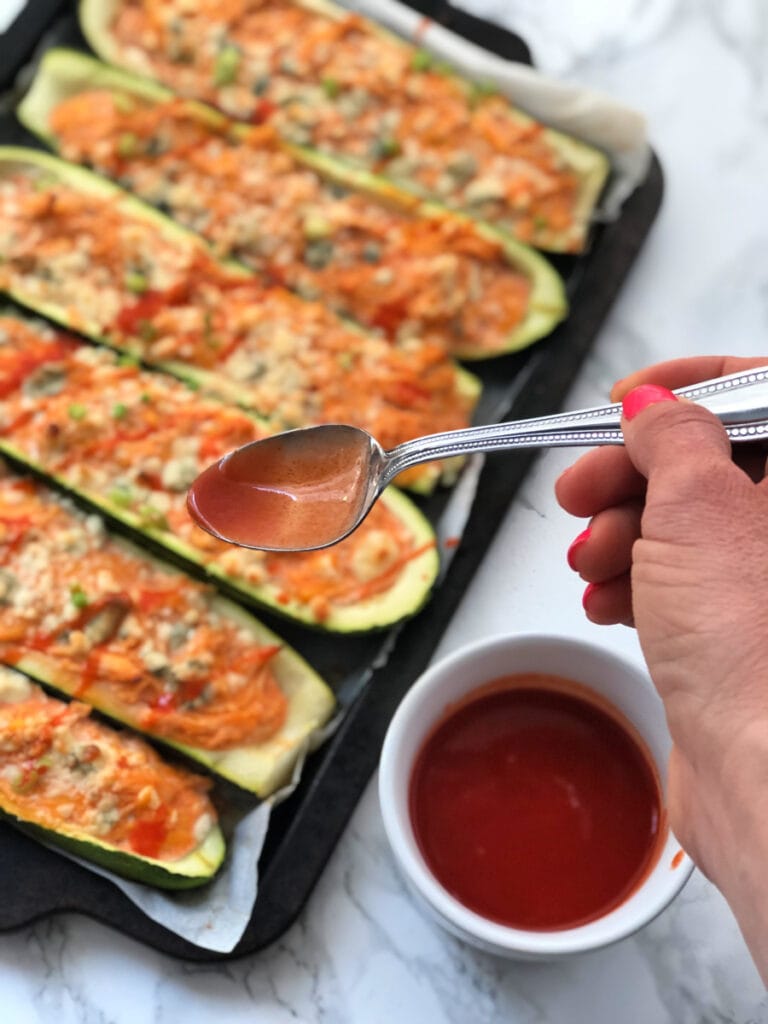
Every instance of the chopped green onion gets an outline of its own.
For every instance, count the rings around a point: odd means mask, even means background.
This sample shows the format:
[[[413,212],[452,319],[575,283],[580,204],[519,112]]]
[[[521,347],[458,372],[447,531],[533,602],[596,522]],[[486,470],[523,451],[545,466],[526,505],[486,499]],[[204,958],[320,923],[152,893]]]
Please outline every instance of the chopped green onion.
[[[315,212],[309,212],[305,217],[302,225],[305,238],[309,240],[316,240],[326,238],[333,233],[333,226],[325,217]]]
[[[68,414],[70,418],[76,421],[80,421],[86,418],[87,414],[87,410],[86,406],[80,403],[73,403],[68,408]]]
[[[142,341],[147,342],[151,342],[155,340],[157,336],[157,330],[151,321],[144,319],[139,321],[138,330],[139,335]]]
[[[417,50],[413,55],[411,62],[411,69],[414,71],[420,72],[428,70],[432,67],[433,62],[433,58],[431,54],[425,50]]]
[[[153,400],[151,395],[147,392],[143,392],[140,397],[141,402],[144,404],[151,404]]]
[[[85,608],[89,602],[87,595],[79,584],[73,584],[70,588],[70,598],[72,603],[76,608],[81,609]]]
[[[128,94],[115,92],[117,93],[113,93],[113,104],[116,111],[122,114],[130,114],[135,108],[135,104],[133,100]]]
[[[118,365],[124,367],[139,367],[139,359],[134,355],[126,353],[121,353],[118,358]]]
[[[141,506],[138,511],[142,525],[162,529],[168,529],[169,524],[165,515],[159,510],[150,504],[146,504]]]
[[[128,158],[136,154],[138,147],[139,140],[135,133],[130,132],[126,132],[121,134],[118,138],[116,146],[118,155],[123,158]]]
[[[125,274],[124,283],[128,290],[135,294],[141,294],[147,290],[148,286],[148,280],[146,276],[143,272],[135,270],[130,270]]]
[[[211,310],[206,310],[204,314],[203,333],[203,338],[207,346],[214,349],[221,348],[221,342],[215,335],[213,324],[213,315]]]
[[[470,101],[473,105],[478,103],[485,99],[496,95],[498,91],[495,85],[489,82],[477,81],[471,83],[469,95]]]
[[[330,77],[325,77],[322,81],[322,87],[325,94],[329,99],[335,99],[339,94],[341,90],[341,84],[337,79]]]
[[[228,45],[221,49],[217,56],[214,64],[213,79],[215,86],[223,86],[231,84],[236,80],[241,60],[240,50],[235,45]]]
[[[122,419],[126,417],[128,413],[128,407],[123,403],[118,403],[113,406],[112,413],[113,418],[118,419]]]
[[[122,508],[126,508],[130,506],[132,502],[132,492],[129,487],[120,485],[110,489],[108,496],[111,503]]]

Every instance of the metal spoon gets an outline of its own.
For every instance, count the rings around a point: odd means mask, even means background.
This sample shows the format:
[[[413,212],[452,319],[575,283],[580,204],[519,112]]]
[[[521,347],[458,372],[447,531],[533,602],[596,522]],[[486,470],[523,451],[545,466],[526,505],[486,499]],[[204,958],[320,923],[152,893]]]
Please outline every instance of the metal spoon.
[[[420,437],[385,451],[368,432],[348,425],[325,425],[289,431],[241,447],[207,469],[193,484],[187,502],[192,516],[203,528],[221,539],[240,546],[276,551],[316,550],[337,543],[358,527],[384,489],[404,470],[422,463],[470,453],[536,447],[622,445],[621,404],[614,404],[519,421],[498,423]],[[706,407],[721,419],[732,442],[749,442],[768,437],[768,366],[677,389],[676,394]]]

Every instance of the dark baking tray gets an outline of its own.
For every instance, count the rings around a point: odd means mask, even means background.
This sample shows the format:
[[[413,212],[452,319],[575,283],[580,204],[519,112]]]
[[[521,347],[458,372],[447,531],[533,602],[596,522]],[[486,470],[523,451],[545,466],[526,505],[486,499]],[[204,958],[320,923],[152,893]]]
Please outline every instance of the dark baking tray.
[[[386,664],[373,667],[386,635],[351,638],[323,637],[278,620],[270,623],[316,664],[334,686],[346,716],[332,739],[308,760],[298,789],[274,811],[259,867],[259,893],[250,921],[237,947],[229,954],[212,953],[184,940],[146,917],[111,883],[45,849],[9,827],[0,825],[0,931],[16,928],[53,913],[74,911],[86,914],[154,948],[190,961],[209,962],[242,956],[268,946],[290,926],[306,902],[377,763],[386,728],[402,696],[426,666],[535,456],[535,451],[520,451],[489,456],[479,477],[478,490],[461,541],[445,575],[425,610],[398,629]],[[661,168],[654,155],[646,179],[625,204],[618,221],[596,227],[587,252],[577,257],[559,257],[554,261],[565,279],[571,307],[569,316],[548,339],[526,351],[473,369],[483,379],[488,397],[480,418],[496,403],[495,418],[519,418],[556,413],[633,264],[658,211],[664,189]],[[85,45],[68,5],[56,0],[33,0],[0,42],[0,92],[4,92],[6,112],[13,103],[15,75],[33,54],[52,44]],[[530,62],[530,52],[520,37],[438,0],[411,0],[411,6],[488,50],[508,59]],[[7,114],[0,119],[0,141],[30,144],[31,139]],[[445,494],[424,502],[425,512],[435,520],[445,503]]]

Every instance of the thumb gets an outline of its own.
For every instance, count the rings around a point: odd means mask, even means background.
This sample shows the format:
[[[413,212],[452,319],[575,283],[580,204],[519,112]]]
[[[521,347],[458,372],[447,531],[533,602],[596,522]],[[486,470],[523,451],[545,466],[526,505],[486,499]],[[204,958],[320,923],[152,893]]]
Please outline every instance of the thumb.
[[[672,392],[658,385],[643,384],[630,391],[622,401],[623,415],[622,426],[627,454],[637,470],[649,480],[648,500],[660,498],[667,502],[705,500],[709,497],[722,504],[724,486],[742,475],[732,461],[730,441],[720,421],[708,410],[692,402],[678,400]]]

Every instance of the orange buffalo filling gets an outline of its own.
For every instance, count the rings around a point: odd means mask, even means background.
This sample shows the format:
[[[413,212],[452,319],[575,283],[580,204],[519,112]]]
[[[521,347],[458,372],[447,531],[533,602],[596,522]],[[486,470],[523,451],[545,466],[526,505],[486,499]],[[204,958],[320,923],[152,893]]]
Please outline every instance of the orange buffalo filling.
[[[0,660],[10,664],[43,666],[48,678],[72,695],[111,710],[129,724],[172,741],[215,751],[264,741],[278,732],[285,718],[287,701],[273,674],[272,663],[281,648],[256,642],[252,631],[212,607],[210,590],[107,536],[98,516],[85,516],[30,481],[4,478],[0,482]]]
[[[134,514],[141,523],[189,545],[206,565],[220,567],[235,584],[270,588],[277,602],[298,604],[320,623],[335,609],[385,592],[396,582],[403,568],[423,551],[409,526],[380,501],[360,528],[343,543],[321,552],[274,554],[227,545],[197,527],[187,512],[186,490],[208,465],[233,449],[265,436],[264,427],[243,411],[201,397],[177,381],[121,361],[110,352],[82,344],[40,324],[34,325],[13,317],[0,317],[0,438],[31,463],[83,493]]]
[[[199,846],[216,822],[216,812],[208,797],[210,782],[187,771],[164,763],[150,746],[138,738],[114,731],[89,718],[89,709],[78,701],[67,704],[44,695],[39,688],[7,669],[0,669],[0,808],[26,822],[56,831],[63,827],[128,852],[166,861],[178,860]]]
[[[233,130],[232,122],[212,120],[181,99],[150,101],[108,90],[89,90],[64,99],[53,111],[48,122],[63,156],[103,172],[211,241],[220,256],[237,258],[257,272],[284,283],[305,297],[326,300],[338,311],[392,337],[422,336],[463,354],[498,351],[526,315],[531,287],[530,279],[505,262],[502,245],[483,236],[473,224],[450,216],[418,217],[366,195],[349,191],[294,158],[279,142],[271,125]]]
[[[119,4],[110,28],[113,57],[124,66],[159,79],[179,93],[212,102],[237,118],[259,122],[270,119],[287,140],[355,160],[357,164],[395,178],[406,186],[504,226],[522,240],[546,247],[577,250],[583,247],[586,226],[576,214],[581,186],[579,175],[558,150],[542,125],[518,113],[507,100],[482,86],[463,81],[426,53],[384,34],[356,14],[340,12],[338,19],[291,0],[233,0],[225,5],[211,0],[191,5],[183,1],[127,0]]]
[[[347,422],[368,429],[386,448],[424,434],[467,426],[474,400],[463,389],[457,369],[439,345],[408,338],[398,345],[356,331],[320,303],[304,301],[290,292],[217,264],[195,238],[160,233],[154,222],[133,212],[126,201],[110,200],[60,184],[36,173],[11,175],[0,182],[0,288],[24,297],[24,301],[56,306],[65,313],[71,326],[106,336],[115,347],[136,352],[149,362],[195,369],[216,391],[237,397],[284,428],[326,422]],[[411,480],[425,470],[411,471]]]

